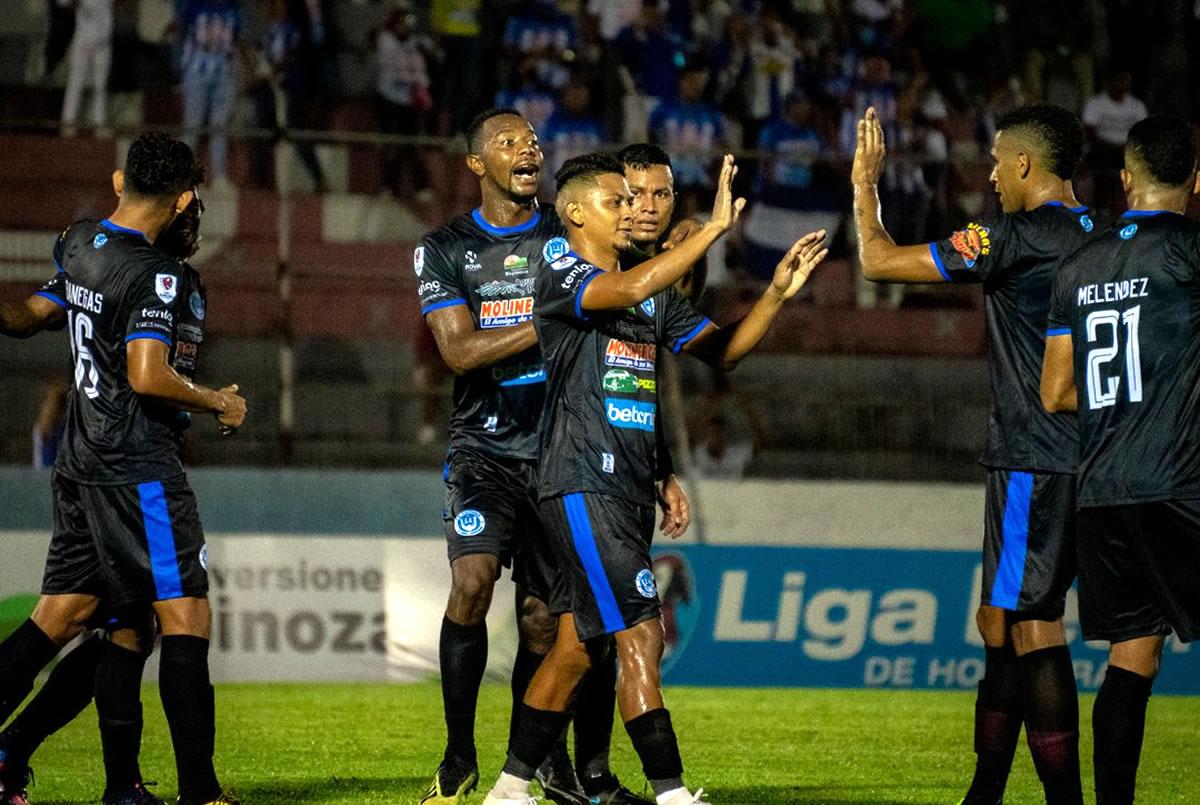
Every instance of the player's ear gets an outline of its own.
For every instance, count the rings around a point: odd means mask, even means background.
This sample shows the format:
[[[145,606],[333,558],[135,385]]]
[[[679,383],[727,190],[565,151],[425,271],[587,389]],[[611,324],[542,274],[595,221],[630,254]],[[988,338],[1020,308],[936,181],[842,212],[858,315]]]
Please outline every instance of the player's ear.
[[[572,200],[567,202],[565,208],[567,220],[575,226],[580,227],[583,225],[584,219],[583,211],[581,205],[576,201]]]
[[[175,214],[178,215],[183,213],[195,198],[195,190],[189,189],[180,194],[176,201],[175,208]]]
[[[1200,172],[1194,173],[1193,185],[1193,189],[1192,191],[1193,195],[1200,194]]]
[[[119,198],[123,195],[125,177],[123,169],[115,169],[112,175],[112,183],[115,195]]]
[[[1120,177],[1123,193],[1127,195],[1131,191],[1133,178],[1131,173],[1126,168],[1122,168],[1120,172]]]
[[[1018,176],[1023,179],[1028,177],[1032,167],[1030,157],[1024,152],[1018,152],[1017,157]]]
[[[486,172],[486,168],[480,156],[476,154],[468,154],[465,158],[465,162],[469,170],[478,177],[483,177]]]

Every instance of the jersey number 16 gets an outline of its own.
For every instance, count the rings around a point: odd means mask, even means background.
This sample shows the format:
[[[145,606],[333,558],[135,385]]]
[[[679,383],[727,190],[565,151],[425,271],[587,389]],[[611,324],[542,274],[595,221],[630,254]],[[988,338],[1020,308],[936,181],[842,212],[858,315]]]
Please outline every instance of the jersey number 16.
[[[87,344],[94,337],[94,328],[92,320],[86,314],[73,312],[68,313],[68,324],[75,367],[74,374],[76,387],[90,399],[99,397],[99,375],[90,349]]]
[[[1101,310],[1090,313],[1085,322],[1086,333],[1089,345],[1101,341],[1102,345],[1090,348],[1087,357],[1086,373],[1089,408],[1093,410],[1116,405],[1121,376],[1104,376],[1104,368],[1118,355],[1121,324],[1125,326],[1125,367],[1127,378],[1127,391],[1129,403],[1142,402],[1142,381],[1138,329],[1140,317],[1140,305],[1122,312],[1115,310]]]

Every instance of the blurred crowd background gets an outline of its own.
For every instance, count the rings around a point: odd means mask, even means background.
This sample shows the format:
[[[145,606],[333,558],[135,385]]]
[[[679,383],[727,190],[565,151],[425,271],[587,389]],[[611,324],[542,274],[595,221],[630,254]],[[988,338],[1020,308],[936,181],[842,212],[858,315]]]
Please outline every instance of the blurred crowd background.
[[[200,462],[394,467],[436,465],[444,437],[447,377],[417,310],[410,251],[422,233],[475,204],[473,181],[461,165],[461,130],[476,112],[493,105],[516,107],[535,125],[546,149],[546,198],[555,166],[576,153],[639,140],[659,143],[673,156],[679,214],[703,214],[710,201],[713,159],[728,149],[740,155],[740,191],[752,200],[739,231],[710,256],[705,306],[720,320],[736,315],[795,235],[822,226],[832,232],[833,255],[759,355],[730,377],[680,364],[672,432],[696,474],[972,480],[986,425],[987,394],[981,304],[977,289],[879,287],[861,282],[853,257],[848,174],[856,121],[870,105],[879,111],[892,155],[882,189],[885,222],[898,243],[937,239],[968,218],[994,210],[988,153],[997,115],[1018,104],[1046,100],[1080,112],[1090,144],[1076,184],[1079,196],[1105,213],[1122,209],[1118,172],[1128,127],[1151,111],[1196,118],[1200,84],[1200,3],[1179,0],[524,0],[7,0],[0,28],[0,291],[19,294],[45,273],[51,234],[75,218],[109,212],[108,177],[131,133],[150,126],[185,133],[209,166],[205,246],[198,259],[211,287],[213,337],[201,369],[211,380],[243,383],[259,416],[238,440],[196,441],[193,458]],[[1,351],[0,460],[27,460],[30,422],[44,454],[61,391],[59,350],[51,337],[33,347]]]

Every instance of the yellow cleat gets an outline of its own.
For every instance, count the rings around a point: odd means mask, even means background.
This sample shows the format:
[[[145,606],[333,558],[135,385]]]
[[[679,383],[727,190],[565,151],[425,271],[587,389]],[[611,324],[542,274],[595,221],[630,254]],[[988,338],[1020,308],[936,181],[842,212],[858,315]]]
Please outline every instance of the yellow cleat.
[[[223,791],[216,799],[209,802],[203,803],[203,805],[241,805],[240,800],[228,791]]]
[[[478,771],[475,767],[467,770],[466,776],[457,782],[453,776],[443,781],[443,777],[448,770],[445,764],[439,767],[432,784],[419,801],[420,805],[460,805],[466,801],[466,797],[478,787],[479,777]]]

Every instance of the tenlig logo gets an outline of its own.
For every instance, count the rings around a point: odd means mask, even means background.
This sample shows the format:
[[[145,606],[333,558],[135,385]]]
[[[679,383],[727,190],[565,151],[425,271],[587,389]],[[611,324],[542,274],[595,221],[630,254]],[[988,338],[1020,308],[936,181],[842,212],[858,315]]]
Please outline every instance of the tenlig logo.
[[[606,398],[605,403],[607,420],[615,427],[653,432],[655,428],[655,420],[656,404],[629,400]]]
[[[534,301],[532,297],[524,297],[515,299],[495,300],[482,301],[480,308],[480,328],[492,328],[512,326],[529,320],[533,317]]]
[[[656,344],[648,344],[630,343],[611,338],[607,344],[605,361],[606,365],[645,371],[654,371],[656,364]]]

